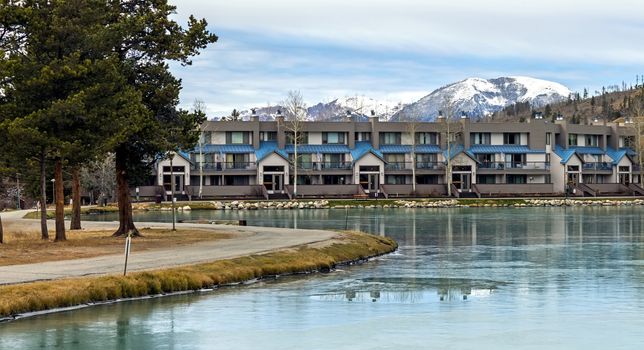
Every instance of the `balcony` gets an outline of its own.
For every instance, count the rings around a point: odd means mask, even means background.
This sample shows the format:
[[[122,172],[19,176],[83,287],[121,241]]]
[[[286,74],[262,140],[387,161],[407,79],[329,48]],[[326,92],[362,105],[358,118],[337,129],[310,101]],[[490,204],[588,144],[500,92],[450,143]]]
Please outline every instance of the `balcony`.
[[[388,170],[407,170],[412,169],[412,163],[408,162],[389,162],[385,164],[385,169]]]
[[[613,167],[613,164],[609,162],[586,162],[588,163],[583,163],[582,167],[583,171],[612,171]]]
[[[331,169],[336,169],[349,170],[353,167],[351,162],[321,162],[323,163],[319,163],[322,170]]]
[[[256,162],[203,162],[203,169],[206,170],[222,171],[229,170],[256,170]],[[191,167],[192,170],[199,170],[200,166],[198,162]]]
[[[550,162],[482,162],[478,167],[479,169],[500,170],[550,170]]]
[[[445,164],[441,162],[417,162],[416,165],[416,169],[435,170],[441,170],[445,169]]]
[[[297,169],[317,171],[322,170],[352,170],[352,162],[297,162]],[[293,165],[290,166],[293,168]]]

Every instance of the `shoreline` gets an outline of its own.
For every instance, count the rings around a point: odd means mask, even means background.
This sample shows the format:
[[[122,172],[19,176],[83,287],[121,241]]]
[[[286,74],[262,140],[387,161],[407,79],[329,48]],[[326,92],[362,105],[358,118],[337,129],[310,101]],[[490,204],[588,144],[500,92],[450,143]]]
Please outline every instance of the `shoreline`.
[[[292,275],[331,272],[338,266],[358,264],[388,253],[394,252],[398,246],[393,239],[362,233],[350,233],[346,232],[329,244],[314,243],[270,252],[202,263],[151,270],[132,272],[125,277],[112,274],[90,277],[70,278],[5,285],[0,286],[0,321],[5,322],[48,313],[68,311],[79,308],[142,298],[158,297],[180,293],[191,293],[199,291],[243,284],[253,281]]]
[[[644,197],[574,197],[570,198],[558,197],[525,197],[523,198],[464,198],[460,199],[434,198],[384,199],[358,199],[286,200],[249,200],[207,201],[177,202],[176,210],[180,211],[259,210],[296,210],[327,209],[380,208],[384,209],[393,208],[470,208],[493,207],[497,208],[506,207],[558,207],[611,206],[644,206]],[[138,202],[133,204],[133,212],[171,212],[171,203]],[[104,207],[92,206],[83,208],[81,212],[84,215],[89,215],[113,213],[119,211],[113,204]],[[30,208],[22,219],[39,219],[39,213]],[[53,210],[48,209],[48,219],[53,219]],[[71,214],[71,208],[66,208],[65,212],[66,218]]]

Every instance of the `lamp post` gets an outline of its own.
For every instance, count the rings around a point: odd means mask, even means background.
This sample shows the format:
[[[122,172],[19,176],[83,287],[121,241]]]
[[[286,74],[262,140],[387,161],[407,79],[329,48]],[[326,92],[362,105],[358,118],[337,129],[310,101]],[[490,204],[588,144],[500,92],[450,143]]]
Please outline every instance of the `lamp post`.
[[[174,190],[175,182],[173,170],[173,163],[174,153],[170,153],[169,157],[170,161],[171,187],[171,197],[172,219],[172,231],[176,231],[176,220],[175,201]]]

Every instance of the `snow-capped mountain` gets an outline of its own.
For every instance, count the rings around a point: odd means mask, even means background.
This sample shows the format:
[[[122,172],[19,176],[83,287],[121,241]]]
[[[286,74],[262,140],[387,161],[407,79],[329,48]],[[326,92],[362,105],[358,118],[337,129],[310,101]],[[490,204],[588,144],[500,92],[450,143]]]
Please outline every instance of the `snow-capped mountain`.
[[[362,96],[348,96],[335,99],[329,102],[321,102],[307,108],[307,119],[317,121],[339,121],[346,120],[349,114],[354,121],[367,120],[367,116],[371,116],[371,112],[382,120],[387,120],[393,115],[401,110],[405,105],[400,102],[380,101],[370,98]],[[284,108],[278,105],[253,108],[261,120],[274,120],[278,110],[284,112]],[[240,111],[240,117],[244,120],[249,119],[252,114],[251,110]]]
[[[457,116],[464,112],[472,118],[477,119],[498,111],[509,105],[519,102],[527,102],[536,107],[541,107],[545,105],[561,101],[567,98],[571,92],[568,88],[558,83],[527,77],[501,77],[493,79],[470,78],[439,88],[416,102],[408,105],[392,116],[391,120],[417,119],[429,121],[434,120],[441,110],[445,111],[450,109],[453,116]]]

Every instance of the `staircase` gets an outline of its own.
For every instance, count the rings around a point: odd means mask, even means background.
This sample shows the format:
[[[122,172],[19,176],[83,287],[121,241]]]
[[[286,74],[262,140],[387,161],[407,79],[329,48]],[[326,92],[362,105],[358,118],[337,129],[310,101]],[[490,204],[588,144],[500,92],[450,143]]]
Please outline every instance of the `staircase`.
[[[633,190],[634,195],[644,196],[644,188],[636,184],[630,183],[628,186],[628,187],[632,192]]]
[[[287,200],[291,198],[285,193],[274,193],[272,194],[268,194],[269,200]]]

